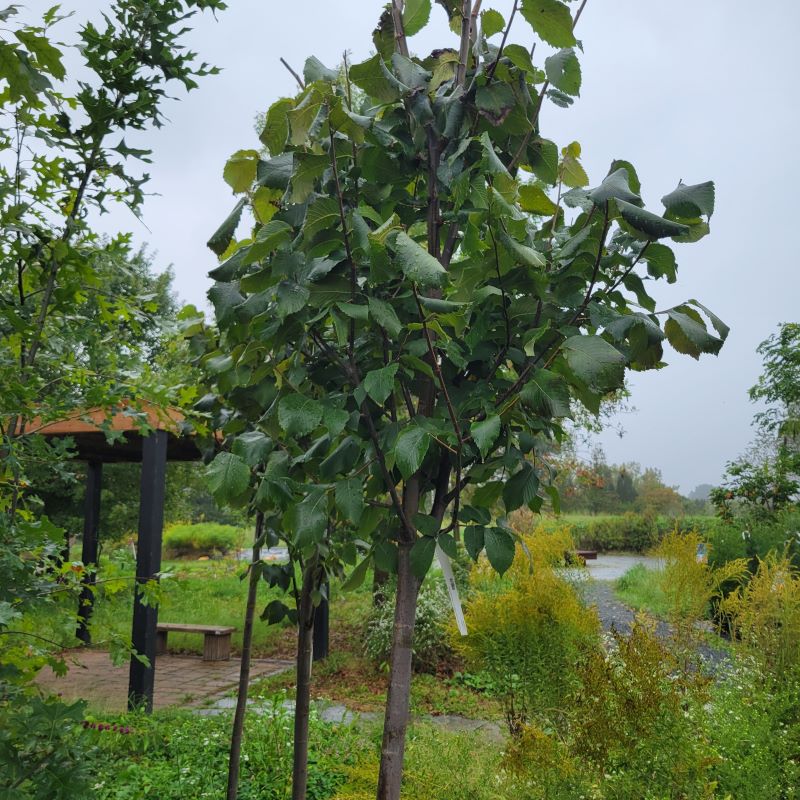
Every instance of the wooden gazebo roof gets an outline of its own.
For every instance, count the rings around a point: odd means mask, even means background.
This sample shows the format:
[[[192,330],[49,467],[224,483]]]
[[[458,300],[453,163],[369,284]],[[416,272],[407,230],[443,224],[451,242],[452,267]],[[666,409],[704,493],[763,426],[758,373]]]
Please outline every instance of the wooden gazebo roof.
[[[48,438],[62,438],[71,437],[75,442],[78,458],[82,460],[109,462],[140,462],[142,458],[142,441],[149,429],[168,431],[167,461],[192,461],[202,459],[202,454],[194,436],[182,413],[178,409],[147,403],[140,403],[109,409],[100,407],[78,411],[66,418],[42,425],[34,419],[28,428]],[[109,431],[123,434],[110,440],[107,435]]]

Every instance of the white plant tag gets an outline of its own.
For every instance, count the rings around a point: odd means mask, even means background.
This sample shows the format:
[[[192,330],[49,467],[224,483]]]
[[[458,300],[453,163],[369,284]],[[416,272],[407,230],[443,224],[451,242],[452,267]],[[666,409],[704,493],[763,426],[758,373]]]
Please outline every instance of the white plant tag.
[[[445,554],[437,544],[435,552],[442,570],[447,589],[459,632],[463,636],[467,636],[467,629],[462,607],[450,560],[446,553]]]

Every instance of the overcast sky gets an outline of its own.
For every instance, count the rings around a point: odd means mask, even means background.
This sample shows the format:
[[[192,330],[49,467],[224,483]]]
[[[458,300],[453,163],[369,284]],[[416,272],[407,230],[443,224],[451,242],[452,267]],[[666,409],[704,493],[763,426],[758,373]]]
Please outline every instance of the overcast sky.
[[[667,349],[667,369],[629,377],[635,414],[624,415],[622,439],[610,431],[600,437],[610,462],[635,461],[662,469],[665,480],[687,492],[700,483],[717,483],[726,461],[741,453],[751,439],[753,408],[746,395],[761,370],[755,347],[783,321],[799,320],[800,280],[796,257],[798,164],[795,147],[799,113],[795,83],[800,72],[800,49],[791,44],[800,30],[800,4],[783,0],[647,0],[589,0],[576,31],[584,46],[582,95],[570,110],[548,107],[542,118],[542,134],[562,145],[579,140],[592,186],[600,182],[613,158],[626,158],[636,166],[648,207],[659,212],[659,199],[682,179],[689,184],[714,179],[718,191],[710,235],[695,245],[675,245],[680,269],[678,282],[655,291],[661,309],[691,297],[702,301],[732,327],[720,357],[704,356],[698,362]],[[206,60],[222,68],[222,74],[203,80],[199,89],[167,106],[168,126],[136,140],[154,150],[149,197],[144,208],[143,225],[121,210],[103,218],[102,227],[109,232],[128,230],[157,252],[156,267],[174,266],[176,289],[182,300],[203,307],[214,258],[204,243],[233,206],[233,198],[221,176],[226,157],[237,149],[258,147],[253,119],[278,97],[295,93],[294,81],[277,60],[283,55],[298,71],[311,54],[336,67],[346,49],[354,63],[371,55],[371,32],[383,6],[381,0],[231,0],[216,22],[209,14],[195,19],[190,45]],[[432,25],[410,41],[420,55],[454,42],[441,7],[434,6]],[[98,0],[63,0],[62,9],[76,8],[78,19],[109,6]],[[519,16],[509,41],[529,45],[533,40],[527,24]],[[512,0],[484,0],[508,17]],[[24,16],[31,16],[47,4],[33,0]],[[548,50],[540,44],[534,60],[540,64]]]

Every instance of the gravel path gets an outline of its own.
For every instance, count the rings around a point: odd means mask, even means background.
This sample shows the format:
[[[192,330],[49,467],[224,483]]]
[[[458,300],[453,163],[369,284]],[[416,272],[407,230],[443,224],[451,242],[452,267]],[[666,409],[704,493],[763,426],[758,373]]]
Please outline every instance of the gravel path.
[[[589,580],[584,589],[586,602],[597,607],[599,617],[604,631],[609,632],[613,630],[626,634],[630,632],[632,624],[635,618],[636,612],[615,597],[612,583],[595,580]],[[715,672],[729,660],[728,654],[723,650],[703,643],[697,646],[698,652],[711,671]],[[671,633],[671,625],[659,619],[656,623],[656,634],[663,640],[669,640]]]

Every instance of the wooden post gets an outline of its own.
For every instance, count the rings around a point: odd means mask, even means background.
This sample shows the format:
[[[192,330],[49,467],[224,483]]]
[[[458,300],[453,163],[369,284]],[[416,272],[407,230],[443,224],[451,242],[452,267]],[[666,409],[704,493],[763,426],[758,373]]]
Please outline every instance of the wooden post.
[[[92,644],[89,623],[93,611],[94,595],[93,587],[95,583],[99,544],[99,524],[102,476],[102,460],[92,460],[87,463],[87,472],[85,496],[83,538],[82,545],[82,561],[88,570],[83,579],[83,588],[80,595],[78,609],[78,625],[76,636],[86,645]]]
[[[143,438],[136,577],[132,631],[132,644],[136,652],[148,657],[149,667],[132,656],[130,664],[128,699],[128,709],[143,707],[146,712],[152,712],[156,654],[157,648],[157,607],[146,606],[141,601],[141,584],[150,580],[160,571],[168,436],[166,431],[158,430]]]
[[[327,658],[329,651],[329,603],[327,599],[323,598],[314,613],[313,642],[312,658],[314,662]],[[326,586],[329,592],[329,587]]]

